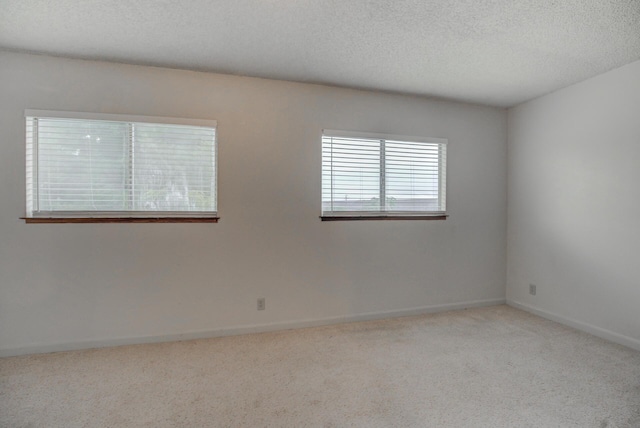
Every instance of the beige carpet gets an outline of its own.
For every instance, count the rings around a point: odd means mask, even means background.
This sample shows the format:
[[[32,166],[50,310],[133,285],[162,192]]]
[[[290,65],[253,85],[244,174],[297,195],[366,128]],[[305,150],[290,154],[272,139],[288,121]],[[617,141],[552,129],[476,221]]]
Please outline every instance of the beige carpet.
[[[505,306],[438,314],[253,335],[160,344],[143,345],[0,359],[0,426],[5,427],[594,427],[640,427],[640,353]]]

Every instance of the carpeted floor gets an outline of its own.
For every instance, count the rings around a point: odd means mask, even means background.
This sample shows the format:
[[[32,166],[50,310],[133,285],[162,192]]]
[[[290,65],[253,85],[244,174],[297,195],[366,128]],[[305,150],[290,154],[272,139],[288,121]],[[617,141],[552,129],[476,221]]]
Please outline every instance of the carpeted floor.
[[[0,359],[0,427],[444,427],[640,427],[640,353],[506,306],[498,306],[454,312],[280,332],[161,344],[142,345]]]

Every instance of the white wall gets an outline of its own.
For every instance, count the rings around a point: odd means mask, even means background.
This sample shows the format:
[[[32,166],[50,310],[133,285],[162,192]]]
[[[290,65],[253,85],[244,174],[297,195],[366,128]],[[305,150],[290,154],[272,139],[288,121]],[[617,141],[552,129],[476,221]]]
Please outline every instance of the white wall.
[[[267,80],[0,52],[0,354],[8,354],[247,331],[249,325],[276,328],[374,316],[495,302],[504,300],[506,223],[506,110],[413,97]],[[28,108],[217,119],[219,127],[219,224],[26,224],[18,218],[25,214],[24,110]],[[448,138],[448,205],[451,217],[445,221],[320,222],[320,140],[322,128],[352,130]],[[256,311],[256,298],[266,296],[267,311]]]
[[[639,61],[509,110],[508,185],[508,262],[507,299],[549,317],[640,349],[640,65]],[[537,296],[528,295],[529,283],[537,284]]]

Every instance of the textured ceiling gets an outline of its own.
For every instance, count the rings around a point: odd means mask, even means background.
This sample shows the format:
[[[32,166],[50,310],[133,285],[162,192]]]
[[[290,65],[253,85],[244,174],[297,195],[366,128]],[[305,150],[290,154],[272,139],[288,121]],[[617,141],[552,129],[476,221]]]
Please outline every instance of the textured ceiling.
[[[617,67],[640,59],[640,0],[181,0],[0,0],[0,48],[80,58],[96,59],[381,90],[453,99],[497,106],[511,106]]]

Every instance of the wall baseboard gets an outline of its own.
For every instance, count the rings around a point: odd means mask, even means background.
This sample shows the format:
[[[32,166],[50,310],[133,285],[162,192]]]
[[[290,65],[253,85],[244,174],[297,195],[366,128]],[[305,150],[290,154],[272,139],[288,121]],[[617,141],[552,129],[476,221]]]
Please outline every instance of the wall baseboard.
[[[506,304],[513,307],[539,316],[579,330],[618,344],[640,351],[640,340],[627,336],[586,323],[562,316],[543,310],[507,298]]]
[[[505,299],[487,299],[448,304],[425,306],[406,309],[364,313],[360,314],[318,319],[278,322],[265,324],[250,325],[163,335],[131,337],[50,344],[37,344],[14,348],[0,349],[0,357],[6,357],[33,354],[37,354],[109,347],[128,345],[180,341],[229,336],[285,330],[320,326],[352,322],[358,322],[397,317],[410,316],[479,307],[492,306],[505,304]]]

